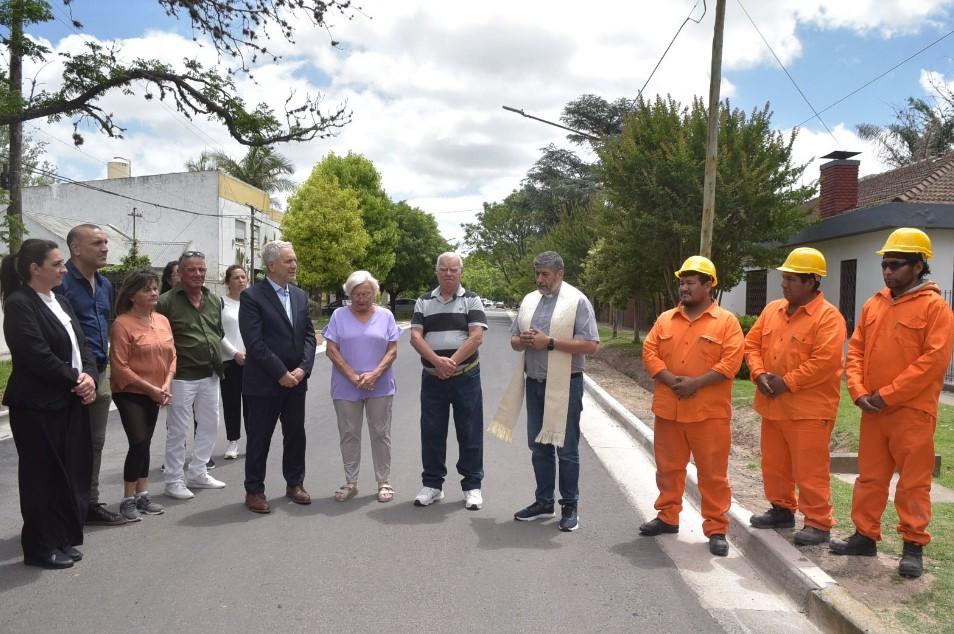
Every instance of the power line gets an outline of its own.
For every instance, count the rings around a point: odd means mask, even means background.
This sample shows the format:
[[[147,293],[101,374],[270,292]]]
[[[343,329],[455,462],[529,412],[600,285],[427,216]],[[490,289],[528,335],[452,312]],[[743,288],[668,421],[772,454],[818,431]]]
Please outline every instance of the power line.
[[[700,0],[697,0],[690,11],[688,15],[678,28],[676,32],[651,72],[638,92],[637,97],[638,99],[646,87],[665,58],[681,31],[689,21],[699,24],[704,17],[707,11],[705,0],[702,0],[704,9],[702,14],[697,20],[691,17],[698,5]]]
[[[812,111],[817,119],[827,131],[837,146],[841,147],[840,143],[834,135],[832,131],[822,118],[798,84],[777,55],[751,16],[743,5],[741,0],[736,0],[740,7],[780,67],[796,89],[802,98]]]
[[[943,35],[897,63],[850,92],[846,95],[828,105],[820,110],[819,113],[823,113],[838,105],[905,64],[954,34],[954,29]],[[800,127],[815,117],[811,117],[795,126]]]

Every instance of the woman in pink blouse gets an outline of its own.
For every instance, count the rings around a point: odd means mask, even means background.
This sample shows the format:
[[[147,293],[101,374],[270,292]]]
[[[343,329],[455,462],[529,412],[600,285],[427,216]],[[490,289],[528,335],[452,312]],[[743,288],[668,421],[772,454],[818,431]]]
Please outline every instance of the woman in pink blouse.
[[[125,279],[116,299],[116,317],[111,330],[110,360],[112,397],[118,409],[129,444],[123,471],[124,495],[119,512],[128,521],[139,521],[142,514],[162,514],[164,510],[162,506],[152,501],[148,493],[148,478],[150,445],[160,407],[168,404],[171,398],[171,381],[176,371],[176,355],[171,328],[166,317],[154,311],[159,295],[159,277],[151,271],[135,271]]]

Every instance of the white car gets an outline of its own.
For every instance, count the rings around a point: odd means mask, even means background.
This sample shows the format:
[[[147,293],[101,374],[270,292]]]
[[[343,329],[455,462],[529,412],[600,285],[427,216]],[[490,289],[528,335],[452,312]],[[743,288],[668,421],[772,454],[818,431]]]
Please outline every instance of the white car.
[[[495,304],[495,308],[499,309],[503,309],[506,307],[505,306],[504,302],[501,301],[497,301]]]

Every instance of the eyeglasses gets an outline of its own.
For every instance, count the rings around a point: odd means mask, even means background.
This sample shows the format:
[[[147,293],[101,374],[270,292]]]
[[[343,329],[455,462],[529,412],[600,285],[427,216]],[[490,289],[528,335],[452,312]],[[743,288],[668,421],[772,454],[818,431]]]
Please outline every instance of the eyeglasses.
[[[892,271],[896,271],[902,267],[914,264],[910,261],[906,260],[882,260],[881,265],[882,270],[890,269]]]
[[[352,298],[361,299],[367,299],[375,297],[373,292],[360,292],[358,293],[352,293],[351,296]]]
[[[205,253],[198,251],[184,251],[180,257],[182,259],[193,257],[197,257],[205,260]]]
[[[451,267],[438,267],[438,272],[442,274],[455,274],[460,272],[461,268]]]

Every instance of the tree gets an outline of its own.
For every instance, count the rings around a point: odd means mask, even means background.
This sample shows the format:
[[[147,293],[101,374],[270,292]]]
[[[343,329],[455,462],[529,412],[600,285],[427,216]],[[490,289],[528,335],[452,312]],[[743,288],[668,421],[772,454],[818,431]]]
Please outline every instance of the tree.
[[[117,89],[128,95],[140,93],[144,99],[169,99],[186,118],[201,116],[221,122],[237,142],[254,147],[286,141],[305,141],[329,136],[349,122],[351,116],[343,105],[324,111],[320,106],[320,97],[288,95],[281,116],[266,104],[248,105],[238,92],[234,76],[246,73],[250,78],[257,62],[281,59],[267,48],[267,39],[275,36],[294,43],[295,27],[306,23],[326,28],[329,13],[351,17],[350,0],[156,0],[171,18],[188,20],[197,42],[200,37],[216,51],[221,67],[204,68],[196,59],[184,59],[179,68],[153,59],[136,58],[125,62],[120,48],[88,41],[82,54],[62,53],[63,70],[61,86],[48,88],[34,81],[27,91],[23,90],[22,58],[41,64],[49,62],[52,51],[38,39],[29,37],[24,29],[56,19],[48,0],[0,0],[0,24],[8,31],[0,40],[8,49],[9,69],[0,73],[0,125],[11,125],[10,175],[18,184],[21,123],[41,118],[53,122],[69,117],[74,123],[74,142],[79,146],[83,141],[81,127],[87,125],[108,135],[121,137],[124,129],[98,102],[108,93]],[[20,193],[16,185],[11,193],[10,215],[20,216]],[[73,18],[73,28],[82,28],[82,23]],[[72,0],[61,0],[70,11]],[[20,236],[10,236],[18,244]]]
[[[393,214],[397,225],[398,237],[394,264],[385,278],[381,280],[381,287],[388,292],[392,313],[396,308],[396,301],[401,294],[422,292],[434,279],[434,273],[437,257],[450,248],[447,242],[439,232],[436,221],[433,216],[402,201],[393,205]]]
[[[706,138],[706,106],[697,98],[688,108],[669,98],[640,102],[618,138],[609,140],[598,150],[602,161],[598,170],[609,203],[602,208],[600,266],[613,265],[608,283],[624,287],[636,283],[637,295],[647,300],[659,295],[669,307],[677,302],[675,272],[687,256],[696,254],[702,206],[702,185]],[[745,267],[762,267],[779,262],[781,253],[776,246],[813,221],[804,206],[816,189],[798,184],[806,165],[793,164],[792,149],[795,133],[787,138],[771,129],[771,114],[767,105],[747,113],[730,107],[728,100],[723,104],[720,122],[718,172],[719,194],[714,233],[713,259],[719,272],[719,289],[730,289],[740,281]],[[587,263],[588,270],[598,270],[596,264]]]
[[[918,161],[942,154],[954,148],[954,99],[945,99],[945,88],[936,88],[939,96],[938,105],[933,106],[922,98],[908,97],[904,108],[894,108],[895,122],[882,127],[871,123],[864,123],[857,125],[857,131],[862,139],[876,142],[880,158],[890,165],[899,167]]]
[[[395,262],[395,254],[399,238],[397,224],[393,216],[394,207],[381,185],[381,176],[370,160],[361,155],[350,152],[345,156],[338,156],[331,151],[315,168],[327,175],[333,176],[341,187],[352,191],[357,195],[363,224],[370,240],[362,267],[380,280],[386,278]]]
[[[188,161],[186,166],[189,171],[219,170],[270,194],[294,190],[296,183],[286,176],[294,174],[294,166],[291,161],[269,146],[250,147],[242,159],[237,161],[221,151],[202,152],[198,159]],[[277,200],[272,196],[272,206],[278,206]]]
[[[47,143],[43,141],[34,142],[28,135],[23,138],[22,167],[20,174],[20,187],[53,185],[54,179],[52,175],[56,173],[56,166],[44,159]],[[0,241],[9,243],[11,233],[22,236],[25,231],[22,221],[19,216],[12,216],[4,214],[0,221]],[[0,126],[0,155],[9,156],[10,149],[9,136],[9,128]],[[9,187],[9,171],[4,176],[5,181],[0,186],[0,205],[7,205],[10,201],[8,193]]]
[[[600,96],[589,94],[585,94],[577,99],[568,103],[565,107],[561,116],[561,121],[567,126],[601,138],[609,138],[619,136],[622,132],[626,120],[637,108],[637,100],[622,98],[610,102]],[[571,133],[568,137],[571,141],[582,144],[591,141],[585,137]]]
[[[341,187],[333,176],[328,176],[317,165],[309,177],[289,200],[288,207],[281,221],[282,236],[294,244],[299,263],[298,280],[301,286],[308,289],[340,288],[350,273],[360,268],[370,241],[361,219],[358,196],[352,191]]]
[[[542,150],[543,154],[532,166],[522,184],[522,205],[539,213],[542,229],[547,230],[558,223],[562,217],[572,209],[585,207],[598,190],[598,185],[593,173],[593,166],[587,163],[572,151],[556,147],[551,144]]]
[[[481,253],[472,253],[464,258],[462,278],[462,285],[467,289],[475,292],[482,297],[489,299],[511,300],[515,299],[497,267],[489,261],[486,255]]]

